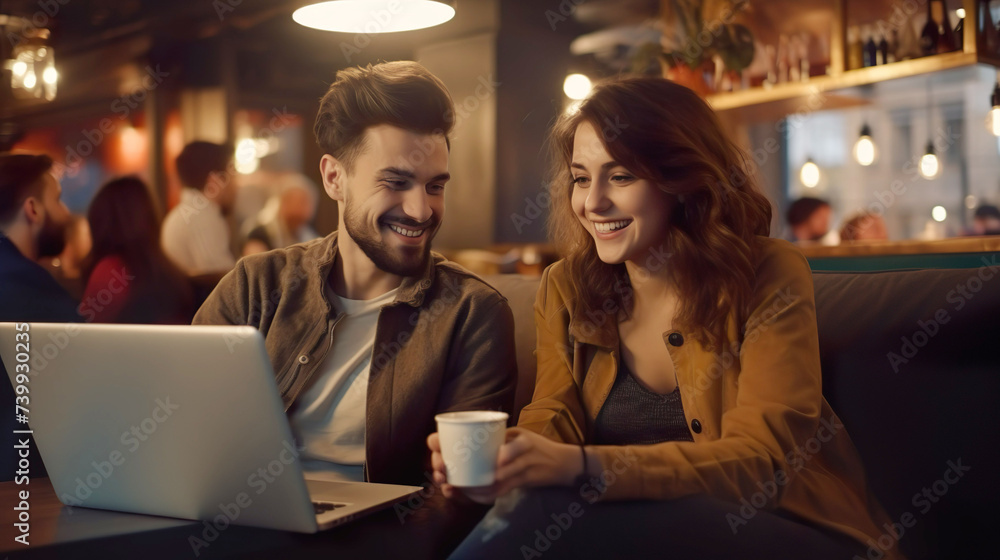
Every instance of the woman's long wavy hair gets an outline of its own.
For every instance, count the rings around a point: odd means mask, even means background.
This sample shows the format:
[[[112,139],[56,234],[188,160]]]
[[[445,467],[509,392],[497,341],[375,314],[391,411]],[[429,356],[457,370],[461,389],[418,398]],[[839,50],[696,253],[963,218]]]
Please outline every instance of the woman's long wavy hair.
[[[194,299],[188,279],[163,251],[160,244],[161,218],[151,193],[145,183],[135,175],[113,179],[101,188],[90,203],[88,215],[93,245],[84,267],[85,277],[89,278],[97,264],[106,257],[116,256],[122,259],[135,278],[134,283],[130,288],[130,300],[123,311],[119,322],[140,323],[163,323],[188,322],[194,310]]]
[[[755,279],[754,237],[770,234],[771,204],[758,190],[743,151],[725,135],[712,109],[690,89],[660,78],[625,78],[598,85],[576,112],[562,116],[550,133],[552,208],[549,221],[550,234],[568,260],[569,272],[580,296],[572,305],[575,313],[600,313],[605,301],[614,301],[627,317],[631,314],[632,290],[624,264],[606,264],[599,259],[594,240],[570,207],[573,187],[570,171],[575,133],[580,124],[587,121],[599,131],[605,148],[614,160],[637,176],[656,184],[663,193],[676,201],[671,215],[662,217],[671,226],[663,244],[670,257],[665,265],[682,299],[674,324],[690,332],[709,347],[721,347],[726,339],[727,318],[734,309],[741,324],[746,318]]]

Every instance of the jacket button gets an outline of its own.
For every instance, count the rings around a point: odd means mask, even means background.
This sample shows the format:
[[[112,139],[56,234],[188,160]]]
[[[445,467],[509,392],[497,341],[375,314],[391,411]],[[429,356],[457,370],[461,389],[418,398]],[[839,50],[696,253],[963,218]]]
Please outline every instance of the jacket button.
[[[307,355],[303,354],[298,357],[298,362],[303,365],[307,364],[309,362],[309,358]]]
[[[668,342],[673,346],[678,347],[682,346],[684,342],[684,338],[679,332],[674,332],[668,335]]]
[[[701,433],[702,429],[701,422],[697,419],[693,419],[691,423],[691,427],[693,432],[697,434]]]

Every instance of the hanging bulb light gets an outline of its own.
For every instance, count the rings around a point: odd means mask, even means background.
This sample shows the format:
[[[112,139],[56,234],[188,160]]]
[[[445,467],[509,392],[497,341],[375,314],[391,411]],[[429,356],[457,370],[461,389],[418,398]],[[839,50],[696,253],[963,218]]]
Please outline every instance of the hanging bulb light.
[[[877,148],[872,138],[870,126],[866,123],[862,128],[859,137],[854,146],[853,153],[856,160],[862,166],[871,166],[877,158]]]
[[[821,175],[820,169],[816,163],[809,157],[800,170],[800,179],[803,185],[808,188],[815,188],[819,183]]]
[[[995,136],[1000,137],[1000,81],[998,81],[994,88],[991,98],[991,103],[992,107],[988,114],[986,121],[987,129]]]
[[[933,142],[928,142],[925,154],[921,157],[919,165],[919,171],[922,177],[928,180],[932,180],[938,176],[940,172],[940,163],[938,158],[935,153]]]

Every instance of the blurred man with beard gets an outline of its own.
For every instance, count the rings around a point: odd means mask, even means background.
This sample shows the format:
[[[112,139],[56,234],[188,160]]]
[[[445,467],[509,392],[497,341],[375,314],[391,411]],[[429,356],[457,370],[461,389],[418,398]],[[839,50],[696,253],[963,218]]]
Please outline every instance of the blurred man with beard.
[[[60,198],[61,187],[51,172],[53,161],[49,156],[21,153],[0,154],[0,321],[39,321],[56,322],[79,321],[74,300],[37,261],[42,258],[60,255],[64,246],[66,229],[71,219],[71,214]]]
[[[60,198],[61,187],[51,172],[53,160],[45,155],[0,153],[0,322],[78,322],[80,318],[76,311],[76,302],[37,261],[41,258],[58,255],[63,251],[66,229],[72,216]],[[12,480],[17,466],[18,455],[12,451],[15,441],[13,430],[25,428],[15,422],[15,395],[4,364],[0,366],[0,408],[11,413],[4,414],[0,429],[3,433],[2,446],[7,449],[0,464],[0,481]],[[30,477],[45,477],[46,472],[39,457],[30,457]],[[31,450],[37,448],[30,439],[26,447]]]
[[[454,106],[443,83],[415,62],[393,62],[341,71],[323,98],[314,128],[322,152],[320,166],[325,192],[339,204],[338,231],[325,238],[243,258],[221,282],[196,315],[195,324],[253,325],[263,333],[307,478],[411,484],[429,483],[430,463],[424,439],[435,430],[434,415],[452,410],[511,409],[516,378],[512,314],[505,298],[473,274],[431,251],[431,243],[443,220]]]

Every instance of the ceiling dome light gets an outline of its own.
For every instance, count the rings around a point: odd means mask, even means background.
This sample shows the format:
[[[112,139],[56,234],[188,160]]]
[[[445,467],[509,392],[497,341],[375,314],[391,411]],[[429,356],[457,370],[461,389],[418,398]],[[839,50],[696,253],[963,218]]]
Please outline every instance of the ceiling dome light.
[[[930,180],[936,178],[940,172],[940,165],[939,160],[935,153],[933,144],[929,142],[927,146],[927,152],[921,157],[919,165],[919,173],[926,179]]]
[[[820,170],[816,163],[810,158],[806,162],[802,167],[800,173],[800,179],[803,185],[808,188],[814,188],[819,184],[820,178]]]
[[[372,34],[415,30],[439,25],[452,19],[455,14],[455,8],[443,2],[430,0],[335,0],[310,5],[295,10],[292,15],[294,21],[304,26],[325,31]]]
[[[867,123],[862,127],[859,139],[856,141],[853,152],[855,158],[858,163],[863,166],[871,166],[877,158],[877,149],[871,135],[871,129]]]

